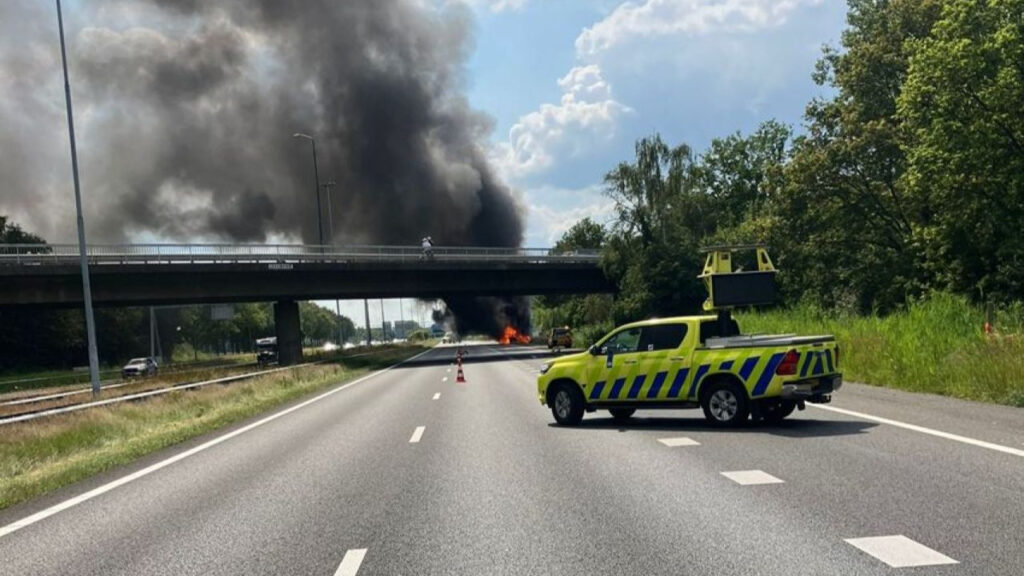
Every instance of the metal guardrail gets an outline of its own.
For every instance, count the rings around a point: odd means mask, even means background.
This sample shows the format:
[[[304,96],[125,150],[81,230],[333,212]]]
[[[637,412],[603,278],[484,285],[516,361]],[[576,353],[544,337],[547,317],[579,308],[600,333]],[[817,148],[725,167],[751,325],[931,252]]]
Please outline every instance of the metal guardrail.
[[[597,250],[559,251],[548,248],[454,247],[434,246],[428,257],[419,246],[345,246],[204,244],[129,244],[115,245],[94,244],[87,246],[87,254],[90,264],[172,264],[275,263],[334,262],[339,263],[354,262],[476,261],[544,263],[594,263],[600,258]],[[80,256],[77,244],[0,244],[0,265],[23,265],[30,266],[74,264]]]

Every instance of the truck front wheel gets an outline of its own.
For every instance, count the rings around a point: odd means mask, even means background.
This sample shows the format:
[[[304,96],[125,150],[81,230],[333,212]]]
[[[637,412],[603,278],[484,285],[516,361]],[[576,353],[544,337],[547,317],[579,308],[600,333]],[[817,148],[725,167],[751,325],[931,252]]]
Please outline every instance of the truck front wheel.
[[[585,408],[583,396],[579,389],[574,386],[562,383],[557,385],[556,389],[552,392],[550,405],[552,410],[553,417],[559,425],[566,426],[577,426],[582,420]]]
[[[745,391],[737,383],[726,380],[718,380],[701,387],[701,406],[707,420],[712,424],[718,426],[736,426],[746,421],[749,415],[749,403]]]

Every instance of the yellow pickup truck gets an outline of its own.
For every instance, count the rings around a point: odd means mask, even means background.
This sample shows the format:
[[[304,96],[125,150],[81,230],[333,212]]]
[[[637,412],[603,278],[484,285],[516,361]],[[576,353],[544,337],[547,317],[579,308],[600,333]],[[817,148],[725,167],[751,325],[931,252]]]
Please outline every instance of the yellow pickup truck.
[[[715,425],[738,425],[751,417],[768,421],[780,421],[806,402],[826,403],[831,401],[831,394],[843,385],[839,370],[839,348],[832,336],[741,335],[736,320],[708,315],[669,318],[630,323],[614,330],[585,352],[555,359],[543,366],[537,383],[540,404],[549,406],[556,422],[561,425],[578,425],[587,411],[608,410],[616,420],[628,419],[639,409],[669,409],[702,408],[706,419]]]

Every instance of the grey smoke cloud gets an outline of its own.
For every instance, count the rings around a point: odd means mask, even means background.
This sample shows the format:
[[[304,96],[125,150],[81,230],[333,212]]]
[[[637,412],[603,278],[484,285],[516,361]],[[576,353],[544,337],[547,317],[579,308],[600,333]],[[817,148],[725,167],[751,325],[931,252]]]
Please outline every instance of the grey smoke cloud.
[[[313,244],[317,240],[316,209],[309,142],[290,138],[295,131],[316,134],[322,181],[333,180],[334,240],[345,243],[414,244],[427,233],[440,245],[519,246],[523,233],[522,211],[513,193],[496,177],[482,149],[492,121],[470,107],[463,95],[463,65],[472,41],[469,10],[426,0],[307,0],[301,3],[272,0],[96,0],[74,5],[67,22],[89,241],[118,242],[136,239],[243,241],[295,240]],[[55,16],[50,2],[6,0],[0,3],[0,212],[52,241],[72,241],[74,221]],[[504,303],[459,304],[459,317],[502,320]]]
[[[262,241],[272,237],[316,242],[316,211],[309,142],[290,138],[297,131],[316,134],[322,177],[339,182],[332,197],[336,241],[412,244],[428,233],[439,244],[518,246],[522,236],[522,215],[513,193],[497,179],[481,148],[492,126],[487,117],[471,109],[462,94],[463,61],[472,41],[468,11],[411,0],[306,1],[298,4],[275,1],[98,0],[79,7],[69,20],[69,41],[90,237],[98,241],[121,241],[143,235],[172,240],[208,239]],[[5,77],[0,114],[0,131],[0,205],[27,227],[55,240],[68,239],[69,210],[50,211],[67,198],[66,131],[61,130],[59,65],[52,7],[22,0],[7,1],[0,8],[0,72]],[[36,157],[52,166],[41,171],[24,157]],[[29,128],[26,123],[42,131],[36,138],[25,138]]]

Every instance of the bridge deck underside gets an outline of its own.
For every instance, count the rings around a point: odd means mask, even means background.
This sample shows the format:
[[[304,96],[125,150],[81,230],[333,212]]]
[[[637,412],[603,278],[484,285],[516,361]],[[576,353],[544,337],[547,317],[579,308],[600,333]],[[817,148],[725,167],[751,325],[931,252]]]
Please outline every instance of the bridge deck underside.
[[[595,263],[461,263],[422,262],[417,263],[383,264],[298,263],[293,264],[104,264],[90,267],[94,303],[99,306],[159,305],[261,301],[406,297],[433,298],[462,295],[495,296],[593,293],[607,293],[615,290]],[[82,306],[81,278],[77,265],[0,267],[0,306]]]

